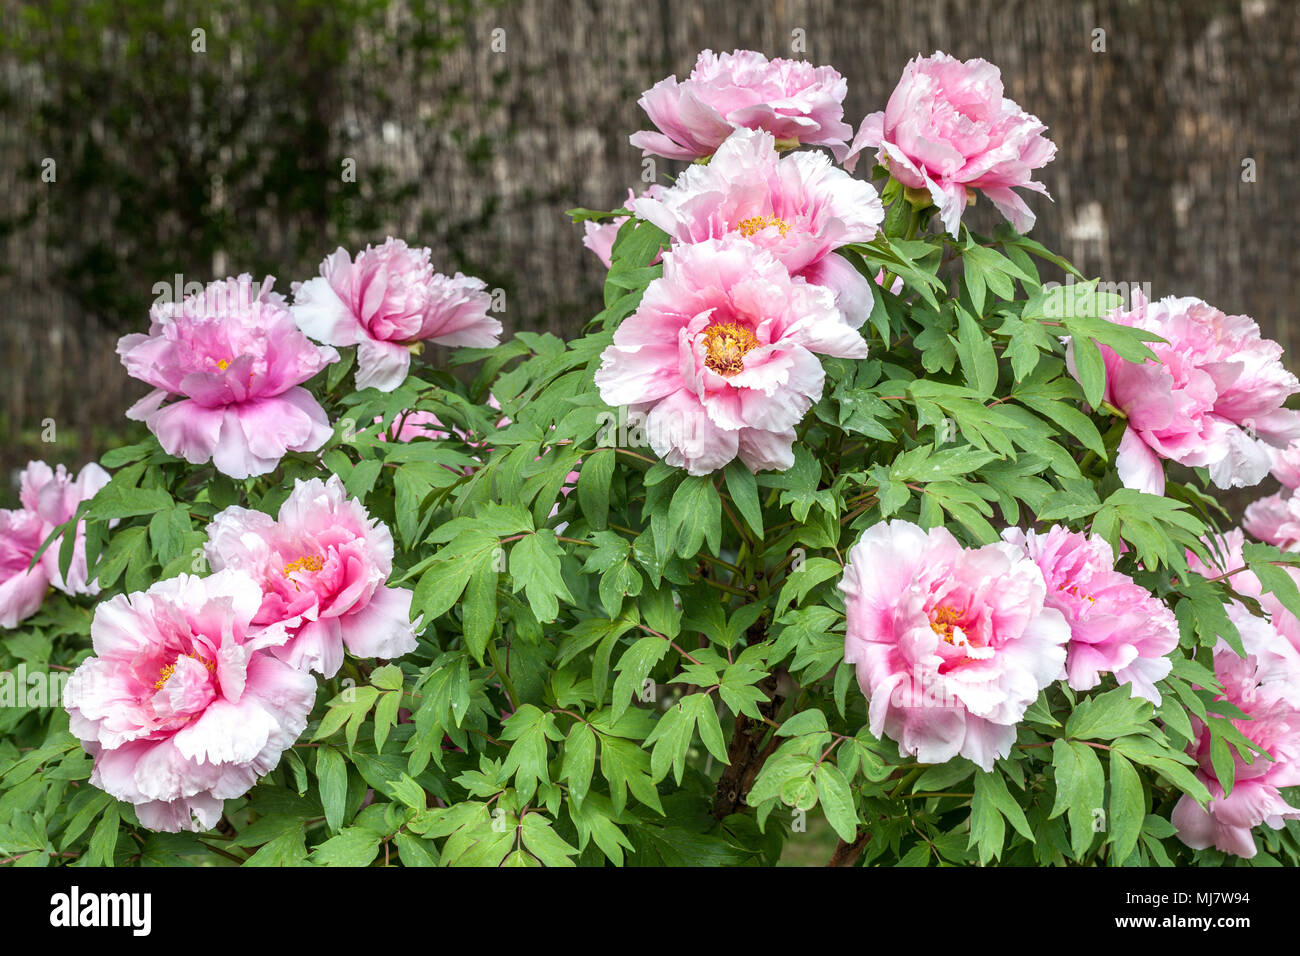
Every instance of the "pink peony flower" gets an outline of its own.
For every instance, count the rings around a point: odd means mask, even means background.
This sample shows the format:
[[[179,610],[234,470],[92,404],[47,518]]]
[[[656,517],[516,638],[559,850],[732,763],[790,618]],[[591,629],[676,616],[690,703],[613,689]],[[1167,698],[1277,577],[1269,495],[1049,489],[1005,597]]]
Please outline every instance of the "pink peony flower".
[[[1244,513],[1243,526],[1246,531],[1259,540],[1288,551],[1300,551],[1300,501],[1294,494],[1286,495],[1278,493],[1260,499],[1247,506]]]
[[[1188,750],[1200,764],[1196,774],[1211,792],[1212,800],[1205,808],[1184,794],[1170,816],[1181,840],[1194,849],[1214,848],[1249,859],[1257,850],[1250,830],[1262,824],[1279,830],[1287,819],[1300,819],[1300,809],[1288,805],[1279,790],[1300,784],[1300,652],[1272,625],[1236,604],[1229,610],[1240,633],[1247,657],[1243,658],[1221,641],[1214,653],[1214,671],[1225,692],[1216,699],[1230,701],[1250,718],[1233,720],[1234,726],[1273,758],[1257,756],[1248,764],[1234,752],[1234,786],[1226,796],[1211,757],[1211,735],[1198,719],[1192,718],[1196,735]]]
[[[1271,464],[1269,446],[1284,447],[1300,435],[1300,414],[1282,407],[1287,397],[1300,390],[1300,383],[1281,363],[1281,346],[1260,336],[1258,325],[1247,315],[1228,316],[1199,299],[1167,297],[1152,305],[1135,289],[1131,311],[1118,309],[1107,317],[1110,321],[1154,332],[1166,341],[1147,343],[1159,360],[1138,364],[1124,360],[1106,346],[1102,350],[1107,376],[1105,400],[1128,415],[1128,426],[1120,443],[1116,466],[1124,486],[1162,495],[1166,483],[1160,459],[1169,459],[1190,466],[1207,466],[1216,487],[1225,488],[1255,485],[1265,477]]]
[[[654,223],[678,243],[694,243],[735,233],[751,238],[756,246],[767,250],[793,274],[835,292],[839,308],[861,325],[874,307],[869,279],[833,250],[844,245],[869,241],[877,235],[885,213],[875,189],[833,166],[829,158],[821,152],[801,151],[780,156],[771,133],[742,129],[728,137],[707,165],[694,165],[683,172],[672,187],[657,195],[631,200],[628,207],[640,218]]]
[[[892,294],[897,295],[901,293],[904,287],[904,283],[901,277],[895,277],[891,283],[889,290]],[[883,288],[886,271],[882,268],[878,272],[874,278],[874,282],[879,286]]]
[[[1300,442],[1292,442],[1284,448],[1280,449],[1270,447],[1269,451],[1271,464],[1270,470],[1272,475],[1285,487],[1293,490],[1300,487]]]
[[[583,245],[595,254],[606,268],[612,267],[612,249],[620,229],[629,217],[619,216],[605,223],[588,220],[583,222],[584,230]],[[657,197],[663,194],[664,188],[658,184],[650,184],[643,193],[643,197]],[[627,204],[629,209],[637,197],[633,190],[629,188]]]
[[[1036,217],[1015,190],[1022,187],[1047,195],[1046,187],[1032,179],[1033,171],[1047,164],[1055,154],[1057,146],[1044,136],[1045,125],[1005,96],[999,68],[981,59],[960,61],[941,52],[909,61],[884,111],[867,115],[842,161],[852,171],[859,153],[868,148],[877,148],[877,160],[904,186],[928,191],[946,231],[956,237],[969,190],[980,190],[1021,234],[1031,229]]]
[[[619,326],[594,378],[604,401],[611,406],[628,405],[636,413],[648,413],[645,424],[650,446],[668,463],[700,476],[713,472],[738,456],[751,470],[791,468],[794,427],[823,392],[824,373],[816,354],[860,358],[867,354],[866,342],[835,306],[830,291],[790,275],[771,253],[738,234],[677,247],[664,255],[664,274],[649,285],[636,312]]]
[[[869,700],[870,732],[896,740],[901,752],[925,763],[943,763],[960,754],[989,771],[997,758],[1007,756],[1016,739],[1016,726],[1042,689],[1063,675],[1070,627],[1060,611],[1045,604],[1047,589],[1042,573],[1022,548],[1002,543],[967,550],[942,526],[926,532],[911,522],[896,520],[872,525],[852,548],[839,586],[846,596],[847,622],[845,661],[855,665],[860,688]]]
[[[126,335],[118,341],[117,350],[129,374],[156,388],[127,411],[128,418],[145,421],[166,451],[197,465],[211,460],[220,472],[241,479],[270,472],[288,451],[314,451],[331,436],[329,421],[317,400],[299,385],[339,358],[335,349],[315,347],[296,327],[282,297],[272,291],[273,279],[269,277],[257,289],[247,275],[210,283],[202,294],[152,307],[150,333]],[[182,400],[162,404],[176,395]]]
[[[390,238],[380,247],[368,246],[353,259],[342,247],[321,263],[320,276],[294,285],[293,315],[300,328],[313,339],[334,346],[358,346],[356,387],[393,391],[408,375],[413,345],[426,340],[442,345],[487,347],[497,345],[503,326],[487,313],[492,301],[482,280],[456,273],[454,277],[433,273],[429,248],[411,249],[404,241]]]
[[[829,66],[815,67],[806,62],[777,58],[770,60],[756,51],[738,51],[716,55],[709,49],[701,52],[689,77],[680,84],[673,75],[644,93],[638,102],[658,131],[641,131],[630,136],[630,143],[645,155],[659,155],[670,159],[693,160],[711,155],[735,128],[764,129],[786,144],[817,145],[844,148],[853,128],[843,122],[843,100],[848,89],[845,79]]]
[[[0,510],[0,627],[11,628],[39,609],[49,585],[72,595],[98,593],[98,587],[87,579],[84,523],[78,523],[68,579],[64,580],[59,568],[60,540],[53,541],[34,568],[27,569],[41,545],[54,530],[72,518],[80,502],[91,497],[111,479],[98,464],[87,464],[74,480],[62,464],[53,469],[43,462],[31,461],[20,477],[20,509]]]
[[[417,625],[410,622],[411,590],[385,586],[392,569],[394,542],[387,526],[369,516],[360,501],[349,498],[340,478],[332,475],[328,480],[299,480],[275,519],[264,513],[235,506],[223,510],[209,524],[206,554],[214,569],[233,568],[248,574],[260,585],[264,596],[252,622],[259,626],[283,624],[288,630],[289,640],[271,650],[276,656],[301,670],[314,670],[330,678],[339,671],[345,648],[358,657],[397,658],[415,649]]]
[[[109,474],[96,463],[86,464],[74,479],[62,464],[52,469],[44,462],[32,461],[20,477],[20,501],[27,510],[39,516],[44,524],[42,539],[72,518],[81,502],[91,498],[111,480]],[[97,594],[99,590],[95,583],[87,581],[84,523],[78,523],[73,554],[67,581],[63,580],[59,567],[59,541],[52,543],[41,559],[53,586],[69,594]]]
[[[29,568],[46,535],[44,524],[38,515],[25,509],[0,509],[0,628],[9,629],[36,612],[40,607],[51,582],[47,567],[44,560]]]
[[[612,249],[619,230],[628,217],[624,216],[619,216],[608,222],[597,222],[589,219],[583,223],[584,229],[583,245],[597,256],[607,269],[612,266]]]
[[[1271,624],[1281,634],[1300,652],[1300,622],[1272,592],[1264,592],[1262,584],[1257,575],[1249,569],[1244,556],[1245,537],[1241,529],[1233,528],[1221,535],[1203,541],[1209,551],[1212,563],[1206,564],[1191,551],[1185,553],[1190,570],[1208,579],[1223,578],[1234,591],[1241,595],[1254,598],[1268,616]],[[1232,601],[1227,607],[1228,617],[1235,622],[1254,617],[1241,602]],[[1282,569],[1300,585],[1300,570],[1289,566]]]
[[[396,436],[391,436],[387,430],[381,428],[378,433],[378,438],[382,441],[387,441],[391,437],[400,442],[409,442],[418,438],[427,438],[435,440],[447,439],[451,434],[444,429],[441,422],[436,415],[431,412],[417,410],[399,413],[393,424],[399,427]],[[382,415],[374,418],[374,424],[382,426],[384,420]]]
[[[1159,707],[1162,697],[1154,683],[1171,673],[1172,663],[1166,655],[1177,647],[1179,638],[1178,622],[1169,608],[1125,574],[1115,571],[1113,551],[1104,538],[1077,533],[1057,524],[1046,535],[1009,527],[1002,535],[1007,542],[1023,548],[1043,573],[1047,586],[1046,605],[1062,612],[1071,630],[1066,669],[1070,688],[1081,691],[1097,687],[1103,673],[1113,673],[1119,684],[1130,684],[1133,696],[1145,697]]]
[[[286,639],[282,625],[259,629],[251,623],[261,596],[256,583],[240,572],[229,571],[202,578],[185,575],[159,582],[144,592],[115,596],[97,607],[90,631],[95,655],[80,664],[64,691],[71,729],[95,761],[90,782],[118,799],[133,803],[142,826],[169,832],[210,829],[220,821],[224,799],[240,797],[274,767],[304,729],[315,698],[315,680],[272,657],[266,650]]]

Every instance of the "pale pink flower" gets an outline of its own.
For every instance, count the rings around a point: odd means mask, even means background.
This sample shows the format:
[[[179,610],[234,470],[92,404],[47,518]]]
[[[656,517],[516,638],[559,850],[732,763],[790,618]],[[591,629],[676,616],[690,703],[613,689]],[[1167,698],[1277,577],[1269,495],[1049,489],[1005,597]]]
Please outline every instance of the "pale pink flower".
[[[834,291],[839,308],[859,324],[869,315],[874,304],[869,279],[834,250],[850,244],[868,242],[877,235],[885,214],[876,189],[835,167],[823,152],[800,151],[780,156],[771,133],[740,128],[721,145],[707,165],[694,165],[684,171],[670,189],[628,202],[631,212],[664,230],[676,243],[694,243],[735,233],[752,239],[755,245],[770,252],[792,274]]]
[[[901,293],[904,287],[904,283],[901,277],[896,276],[891,283],[889,290],[892,294],[897,295]],[[874,278],[874,282],[879,286],[883,288],[886,271],[882,268],[878,272]]]
[[[911,522],[895,520],[872,525],[851,549],[839,587],[846,594],[847,625],[844,661],[855,665],[859,685],[869,701],[869,728],[874,735],[896,740],[902,754],[914,756],[921,763],[943,763],[960,754],[989,771],[997,758],[1008,756],[1017,736],[1016,726],[1044,688],[1063,675],[1070,628],[1061,612],[1045,604],[1047,588],[1042,573],[1022,548],[999,542],[976,549],[965,548],[941,526],[927,532]]]
[[[612,266],[612,249],[619,230],[629,217],[625,216],[619,216],[608,222],[600,222],[588,220],[583,223],[584,229],[583,245],[597,256],[607,269]]]
[[[43,523],[43,537],[70,520],[81,502],[92,497],[111,480],[109,474],[96,463],[89,463],[73,478],[62,464],[53,469],[44,462],[31,461],[20,477],[20,501],[27,510],[39,516]],[[72,562],[69,567],[68,580],[64,581],[59,569],[60,541],[54,541],[41,558],[53,586],[69,594],[97,594],[99,589],[93,582],[87,581],[84,522],[79,522],[76,528]]]
[[[398,414],[392,425],[398,429],[396,435],[390,435],[390,429],[380,429],[377,437],[382,441],[387,441],[391,437],[400,442],[409,442],[418,438],[425,438],[439,440],[448,438],[451,433],[445,430],[441,422],[433,412],[416,410]],[[374,420],[374,424],[383,426],[384,416],[377,416]]]
[[[930,57],[917,57],[908,63],[884,111],[866,116],[842,162],[852,171],[859,153],[868,148],[877,148],[877,161],[888,168],[892,177],[905,186],[928,191],[946,231],[955,236],[971,190],[980,190],[1021,234],[1031,229],[1036,217],[1015,189],[1024,188],[1047,195],[1044,185],[1033,180],[1033,171],[1047,164],[1055,154],[1057,146],[1043,135],[1047,127],[1004,95],[999,68],[981,59],[962,61],[938,51]]]
[[[1010,527],[1003,532],[1003,540],[1023,548],[1043,573],[1047,587],[1046,604],[1063,612],[1071,632],[1066,668],[1069,686],[1083,692],[1099,685],[1103,673],[1112,673],[1119,684],[1130,684],[1132,695],[1145,697],[1159,707],[1162,697],[1154,683],[1171,673],[1172,661],[1166,656],[1179,645],[1178,622],[1168,607],[1128,576],[1115,570],[1113,550],[1103,537],[1084,535],[1056,524],[1045,535]]]
[[[1256,755],[1249,764],[1233,751],[1234,785],[1226,797],[1211,757],[1210,731],[1193,717],[1195,736],[1188,750],[1198,761],[1197,775],[1213,796],[1208,806],[1202,807],[1185,794],[1170,816],[1181,840],[1193,849],[1213,848],[1249,859],[1257,853],[1251,829],[1263,825],[1280,830],[1287,819],[1300,819],[1300,809],[1290,806],[1279,791],[1300,784],[1300,653],[1273,625],[1235,604],[1229,610],[1239,631],[1247,657],[1242,658],[1221,640],[1214,653],[1214,674],[1225,690],[1217,699],[1230,701],[1248,717],[1231,721],[1240,732],[1267,752],[1268,757]]]
[[[1222,534],[1203,540],[1212,562],[1207,564],[1189,550],[1185,555],[1190,570],[1208,579],[1222,579],[1238,594],[1255,599],[1267,615],[1272,626],[1300,652],[1300,622],[1271,591],[1266,593],[1257,575],[1249,569],[1244,554],[1245,538],[1241,528],[1234,528]],[[1227,607],[1228,617],[1235,622],[1254,617],[1241,602],[1233,601]],[[1300,586],[1300,569],[1287,566],[1282,569]]]
[[[680,83],[672,75],[644,93],[638,102],[658,131],[641,131],[630,136],[630,143],[647,155],[658,155],[672,159],[693,160],[711,155],[735,128],[763,129],[788,145],[820,145],[843,149],[853,129],[843,121],[843,102],[848,86],[843,77],[829,66],[814,67],[810,63],[777,58],[770,60],[759,52],[739,50],[718,55],[707,49],[701,52],[689,77]]]
[[[47,566],[43,560],[32,567],[32,560],[46,537],[44,522],[33,512],[21,509],[0,509],[0,628],[10,629],[39,610],[51,582]]]
[[[90,631],[94,654],[80,665],[63,692],[71,730],[95,760],[90,782],[115,797],[133,803],[141,825],[169,832],[210,829],[220,821],[224,800],[239,797],[276,766],[282,754],[304,730],[315,699],[316,682],[265,651],[286,639],[282,625],[259,629],[251,623],[262,596],[255,582],[242,573],[226,570],[205,578],[183,575],[159,582],[144,592],[114,596],[97,607]]]
[[[1147,343],[1158,359],[1140,364],[1124,360],[1108,347],[1102,347],[1106,376],[1105,400],[1128,416],[1128,426],[1120,443],[1116,466],[1124,486],[1162,495],[1165,481],[1161,458],[1192,466],[1207,466],[1214,484],[1221,488],[1251,486],[1263,480],[1271,464],[1269,446],[1283,448],[1300,435],[1300,414],[1282,406],[1288,396],[1300,390],[1300,382],[1282,365],[1280,345],[1261,336],[1258,325],[1247,315],[1228,315],[1198,299],[1167,297],[1153,304],[1135,289],[1130,310],[1119,308],[1106,317],[1112,322],[1157,333],[1164,341]]]
[[[1294,493],[1287,495],[1278,493],[1260,499],[1247,506],[1244,513],[1243,526],[1246,531],[1259,540],[1288,551],[1300,551],[1300,501]]]
[[[619,326],[594,378],[605,403],[646,414],[645,429],[651,447],[668,463],[696,475],[710,474],[738,456],[751,470],[790,468],[793,462],[794,427],[823,392],[824,372],[816,354],[860,358],[867,354],[866,342],[835,306],[831,292],[790,275],[769,251],[736,234],[677,247],[664,255],[664,274],[649,285],[636,312]]]
[[[61,538],[52,542],[34,567],[29,568],[36,553],[49,535],[72,518],[80,502],[91,497],[111,479],[98,464],[87,464],[74,479],[62,464],[53,469],[44,462],[31,461],[20,477],[20,509],[0,510],[0,628],[11,628],[38,610],[50,585],[71,595],[98,593],[98,587],[87,579],[84,522],[77,525],[72,559],[66,582],[59,569]]]
[[[1285,488],[1294,489],[1300,488],[1300,442],[1293,442],[1281,449],[1270,447],[1269,452],[1271,465],[1270,472]]]
[[[239,479],[270,472],[288,451],[314,451],[322,446],[332,433],[326,414],[314,397],[299,385],[339,358],[335,349],[315,346],[296,327],[282,297],[271,290],[274,280],[268,276],[258,288],[247,274],[209,284],[201,294],[185,298],[181,303],[159,303],[152,308],[150,333],[126,335],[118,341],[117,350],[129,374],[155,387],[126,413],[129,418],[145,421],[166,452],[198,465],[211,460],[220,472]]]
[[[260,626],[282,624],[288,629],[289,639],[271,652],[298,669],[316,671],[330,678],[340,670],[345,648],[357,657],[397,658],[415,649],[417,625],[410,622],[411,590],[385,586],[392,569],[394,547],[391,533],[383,523],[369,516],[361,502],[349,497],[340,479],[333,475],[324,483],[320,479],[298,480],[276,517],[237,506],[224,509],[209,525],[205,552],[214,569],[233,568],[252,576],[264,593],[253,622]]]
[[[486,347],[498,344],[502,324],[488,314],[492,299],[482,280],[457,273],[452,278],[433,272],[429,248],[411,249],[403,240],[389,238],[381,247],[369,246],[353,258],[341,247],[321,263],[320,276],[294,285],[293,315],[300,328],[314,340],[338,347],[357,345],[356,387],[392,391],[407,377],[413,348],[425,340],[441,345]]]
[[[612,250],[620,228],[628,220],[629,216],[617,216],[608,222],[584,221],[584,232],[583,245],[595,254],[606,268],[612,267]],[[664,189],[660,184],[650,184],[643,193],[643,197],[657,197],[663,193]],[[633,190],[628,189],[628,209],[637,197]]]

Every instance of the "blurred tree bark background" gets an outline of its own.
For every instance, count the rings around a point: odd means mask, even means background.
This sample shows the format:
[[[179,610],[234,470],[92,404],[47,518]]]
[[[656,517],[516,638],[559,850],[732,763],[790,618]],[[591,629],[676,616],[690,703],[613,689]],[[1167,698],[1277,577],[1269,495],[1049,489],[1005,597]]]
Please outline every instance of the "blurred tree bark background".
[[[616,208],[643,170],[626,136],[646,124],[635,99],[669,73],[684,78],[700,49],[749,48],[833,65],[849,80],[846,121],[882,107],[910,56],[937,50],[998,63],[1009,95],[1045,122],[1060,151],[1041,175],[1056,202],[1030,197],[1039,218],[1034,236],[1108,282],[1149,283],[1153,294],[1197,294],[1228,312],[1247,312],[1287,348],[1300,347],[1289,318],[1298,289],[1292,259],[1299,235],[1300,5],[1288,0],[1104,0],[1074,4],[1034,0],[653,0],[397,0],[218,0],[208,3],[107,0],[0,0],[0,214],[3,380],[0,390],[0,467],[7,478],[31,456],[80,464],[128,435],[123,411],[145,388],[126,379],[112,347],[120,334],[145,328],[157,288],[244,272],[275,274],[285,294],[339,244],[352,249],[394,235],[431,247],[436,268],[477,274],[506,293],[506,329],[544,329],[571,336],[599,307],[602,270],[562,211],[573,206]],[[0,504],[14,497],[5,479]]]

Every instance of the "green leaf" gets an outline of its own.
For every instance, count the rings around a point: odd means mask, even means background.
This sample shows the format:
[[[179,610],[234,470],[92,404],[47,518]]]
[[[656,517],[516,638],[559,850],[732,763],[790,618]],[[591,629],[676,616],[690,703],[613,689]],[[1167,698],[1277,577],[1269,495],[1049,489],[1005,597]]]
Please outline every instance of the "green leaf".
[[[994,858],[1000,859],[1005,840],[1005,826],[1004,819],[991,792],[994,780],[1001,782],[1000,776],[979,771],[976,775],[974,796],[971,805],[969,847],[977,847],[981,866]]]
[[[1136,769],[1119,751],[1112,749],[1109,754],[1111,791],[1109,803],[1109,818],[1110,842],[1114,847],[1112,859],[1116,863],[1125,861],[1136,847],[1145,820],[1145,808],[1142,783]]]
[[[1074,361],[1087,402],[1094,408],[1099,407],[1104,396],[1106,377],[1103,358],[1096,342],[1090,338],[1076,338],[1072,341]]]
[[[321,866],[366,867],[375,859],[383,836],[363,826],[353,826],[343,830],[314,849],[310,858],[311,862]]]
[[[611,708],[612,720],[616,723],[629,706],[633,697],[638,696],[651,670],[664,656],[669,648],[669,643],[660,637],[649,635],[636,641],[622,655],[615,668],[619,675],[615,680]]]
[[[674,493],[669,508],[668,517],[669,539],[676,542],[675,552],[682,558],[691,558],[700,552],[701,547],[707,538],[710,553],[717,555],[720,548],[721,534],[721,501],[710,479],[706,477],[691,476],[683,480]]]
[[[105,810],[93,832],[86,851],[79,861],[88,866],[113,865],[121,820],[118,802],[114,801]]]
[[[559,779],[569,782],[569,795],[575,805],[581,805],[587,795],[595,765],[596,743],[595,735],[589,723],[582,721],[576,721],[571,728],[565,741],[563,761]]]
[[[955,344],[966,382],[981,396],[990,397],[994,394],[998,380],[998,363],[991,339],[974,319],[962,309],[958,308],[958,334]]]
[[[740,514],[757,537],[762,538],[764,529],[763,516],[754,473],[737,459],[729,463],[724,471],[727,491]]]
[[[555,620],[559,613],[559,601],[573,602],[573,597],[563,579],[560,570],[560,560],[564,553],[552,530],[544,529],[526,536],[514,544],[510,557],[509,567],[514,593],[524,591],[533,614],[540,623],[548,623]]]
[[[568,857],[577,854],[578,850],[559,837],[552,828],[549,822],[536,813],[529,813],[524,816],[520,829],[523,845],[546,867],[570,867],[574,865]]]
[[[484,653],[496,629],[497,621],[498,598],[497,593],[500,574],[494,562],[483,562],[473,572],[465,588],[461,603],[463,635],[466,647],[478,662],[482,663]]]
[[[580,467],[577,488],[579,504],[584,516],[594,530],[604,530],[607,525],[610,497],[610,486],[616,454],[613,449],[598,449],[588,455]]]
[[[317,749],[316,771],[318,779],[319,793],[327,824],[332,831],[339,831],[344,817],[347,793],[347,768],[342,754],[331,746],[321,745]]]
[[[263,845],[241,865],[251,867],[281,867],[306,865],[308,859],[302,821],[299,820]]]
[[[828,762],[823,762],[818,767],[815,774],[818,797],[831,827],[842,840],[851,843],[856,839],[859,821],[850,787],[843,774],[837,766]]]
[[[554,715],[543,712],[531,704],[525,704],[503,723],[501,739],[513,742],[502,766],[502,774],[514,776],[519,797],[526,801],[531,799],[539,782],[546,784],[550,782],[548,770],[548,739],[557,741],[563,739],[555,724]]]
[[[414,835],[400,830],[393,838],[401,861],[406,867],[433,867],[438,865],[438,856],[433,844]]]
[[[1067,720],[1064,731],[1066,737],[1084,740],[1110,740],[1131,734],[1141,733],[1151,728],[1152,706],[1145,698],[1132,696],[1131,688],[1126,685],[1097,696],[1085,698],[1079,702]]]
[[[1053,742],[1053,768],[1057,789],[1055,801],[1050,817],[1054,818],[1067,811],[1071,832],[1071,848],[1075,859],[1081,859],[1091,843],[1104,810],[1104,774],[1094,749],[1081,742],[1058,739]]]
[[[638,800],[663,814],[662,806],[650,775],[650,755],[636,742],[618,737],[601,734],[600,761],[601,771],[609,785],[612,803],[616,812],[621,812],[626,803],[628,789]]]

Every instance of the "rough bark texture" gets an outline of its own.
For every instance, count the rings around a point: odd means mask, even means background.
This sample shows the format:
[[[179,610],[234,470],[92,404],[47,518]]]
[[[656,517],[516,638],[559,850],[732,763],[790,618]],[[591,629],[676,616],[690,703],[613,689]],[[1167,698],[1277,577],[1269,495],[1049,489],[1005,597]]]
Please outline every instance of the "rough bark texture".
[[[774,735],[764,743],[771,729],[766,722],[755,720],[742,714],[737,716],[728,748],[728,765],[724,767],[716,786],[713,815],[720,820],[741,809],[757,775],[763,764],[782,740]],[[760,711],[769,721],[780,709],[785,697],[780,692],[780,675],[771,675],[756,685],[769,699],[758,706]]]
[[[826,865],[830,867],[853,867],[860,858],[872,836],[868,831],[862,831],[851,844],[839,839],[830,859]]]
[[[937,50],[999,63],[1009,95],[1046,122],[1060,153],[1042,175],[1056,202],[1029,197],[1040,218],[1034,236],[1108,281],[1150,283],[1153,294],[1195,294],[1231,312],[1247,312],[1288,349],[1300,346],[1289,320],[1298,289],[1292,258],[1299,239],[1300,153],[1296,149],[1300,4],[1275,0],[1104,0],[1075,4],[1022,0],[773,0],[726,3],[677,0],[521,0],[471,12],[457,30],[462,42],[418,63],[403,44],[405,3],[388,8],[383,35],[352,36],[333,71],[293,67],[304,43],[279,60],[263,48],[225,48],[223,27],[268,6],[229,1],[222,20],[208,22],[208,69],[260,57],[256,83],[228,92],[237,102],[236,127],[209,129],[214,100],[137,104],[129,123],[157,125],[152,141],[184,143],[274,127],[287,108],[320,132],[285,179],[310,195],[318,176],[322,206],[290,209],[233,186],[236,175],[278,159],[256,154],[263,133],[245,137],[232,158],[202,150],[203,168],[183,168],[150,235],[115,234],[120,196],[94,194],[93,157],[114,155],[116,125],[87,102],[84,135],[97,148],[61,159],[57,184],[41,183],[39,163],[48,148],[31,111],[61,94],[54,54],[26,63],[1,61],[0,220],[34,208],[6,234],[0,292],[6,307],[0,337],[6,368],[0,387],[0,465],[8,472],[32,452],[80,462],[123,431],[122,410],[144,390],[125,378],[111,346],[122,330],[143,328],[152,284],[172,277],[121,270],[121,283],[139,290],[139,303],[111,315],[59,277],[70,261],[110,273],[136,242],[173,250],[188,279],[273,266],[282,287],[309,275],[334,244],[357,245],[396,234],[431,245],[438,267],[478,273],[507,292],[506,328],[543,328],[572,335],[598,306],[601,268],[562,213],[568,206],[613,207],[640,181],[641,159],[625,139],[645,122],[635,102],[640,92],[670,73],[685,76],[698,49],[746,47],[833,64],[849,79],[847,118],[854,123],[884,103],[909,55]],[[187,8],[175,5],[176,32],[160,34],[154,48],[104,48],[104,60],[129,76],[175,43],[189,44]],[[205,221],[234,215],[243,241],[203,262],[186,257]],[[74,220],[99,257],[48,240],[57,217]],[[324,207],[337,199],[340,158],[357,160],[357,203]],[[293,29],[316,29],[308,5],[274,4]],[[131,146],[146,180],[165,147]],[[398,199],[366,204],[383,177],[401,186]],[[61,443],[43,450],[38,437],[43,419],[55,419]],[[5,0],[1,26],[17,35],[23,7]],[[1244,161],[1253,160],[1255,182],[1243,181]],[[986,224],[991,211],[983,203],[972,214]]]

